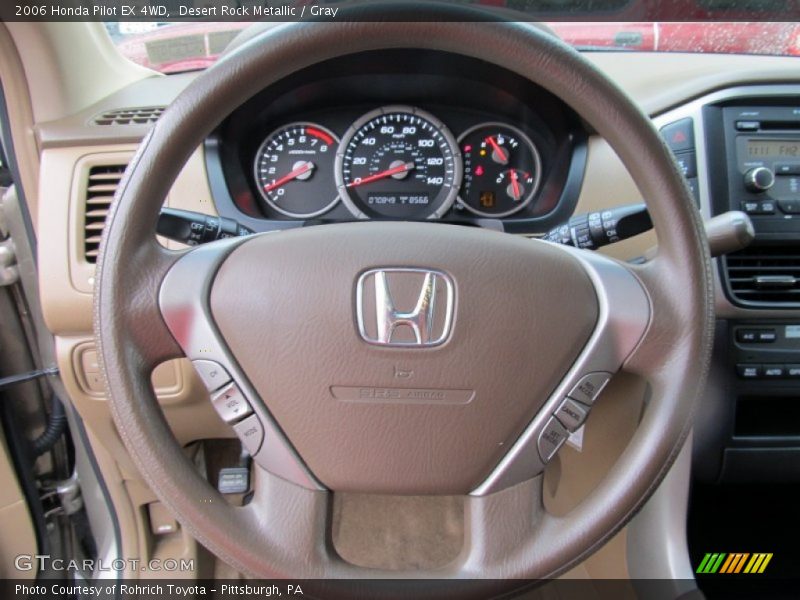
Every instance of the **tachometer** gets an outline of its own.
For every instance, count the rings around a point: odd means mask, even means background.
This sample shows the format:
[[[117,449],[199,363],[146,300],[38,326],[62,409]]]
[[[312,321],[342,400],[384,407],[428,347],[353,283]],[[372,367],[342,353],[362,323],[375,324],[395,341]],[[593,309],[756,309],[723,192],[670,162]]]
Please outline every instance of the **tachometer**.
[[[296,218],[311,218],[327,212],[338,202],[339,198],[335,191],[334,156],[338,140],[334,134],[320,125],[300,122],[283,126],[269,135],[256,153],[255,164],[255,180],[262,197],[271,208],[284,215]]]
[[[460,153],[456,141],[444,124],[430,114],[416,108],[404,106],[389,106],[372,111],[357,120],[344,135],[336,156],[335,171],[337,188],[343,201],[357,218],[381,217],[403,219],[440,218],[452,205],[460,187],[462,169]]]

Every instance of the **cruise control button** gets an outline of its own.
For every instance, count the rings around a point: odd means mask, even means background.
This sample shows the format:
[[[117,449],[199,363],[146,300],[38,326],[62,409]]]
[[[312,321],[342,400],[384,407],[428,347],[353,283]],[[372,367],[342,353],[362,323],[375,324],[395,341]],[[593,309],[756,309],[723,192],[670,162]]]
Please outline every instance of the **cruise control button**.
[[[606,385],[610,379],[610,374],[603,372],[595,372],[584,376],[573,388],[568,395],[571,398],[585,404],[591,405]]]
[[[231,378],[225,369],[216,362],[208,360],[195,360],[191,362],[206,387],[210,391],[215,391],[230,381]]]
[[[538,451],[543,462],[548,462],[555,454],[568,437],[569,433],[564,427],[555,417],[551,417],[540,434],[538,441]]]
[[[584,423],[589,411],[587,407],[569,398],[566,397],[554,414],[561,424],[570,432],[574,432]]]
[[[264,428],[256,415],[253,415],[238,423],[232,427],[241,440],[244,447],[251,456],[255,456],[261,447],[264,437]]]
[[[252,409],[239,388],[235,383],[231,383],[217,393],[212,398],[212,403],[220,416],[225,422],[230,423],[238,421],[252,413]]]

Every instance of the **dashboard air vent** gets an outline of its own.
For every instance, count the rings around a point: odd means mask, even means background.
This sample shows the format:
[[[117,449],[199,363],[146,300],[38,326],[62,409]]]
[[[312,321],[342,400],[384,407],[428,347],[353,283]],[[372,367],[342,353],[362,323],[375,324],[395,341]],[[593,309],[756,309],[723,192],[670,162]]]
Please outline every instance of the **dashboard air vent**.
[[[164,111],[165,107],[143,107],[141,108],[135,108],[119,109],[105,112],[95,117],[93,121],[94,125],[147,125],[155,123]]]
[[[734,300],[743,305],[782,306],[800,306],[800,246],[782,246],[755,246],[727,255],[724,260],[729,290]]]
[[[126,168],[125,164],[117,165],[97,165],[90,168],[87,177],[84,218],[84,257],[87,262],[94,264],[98,255],[101,236],[112,201]]]

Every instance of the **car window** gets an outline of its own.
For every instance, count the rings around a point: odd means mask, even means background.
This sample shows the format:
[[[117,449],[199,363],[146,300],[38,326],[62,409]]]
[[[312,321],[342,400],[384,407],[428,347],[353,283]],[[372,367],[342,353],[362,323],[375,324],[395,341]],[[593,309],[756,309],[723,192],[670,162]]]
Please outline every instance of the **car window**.
[[[800,55],[800,23],[792,22],[546,22],[547,26],[559,37],[582,51],[698,52],[703,53],[789,55]],[[202,22],[180,23],[150,22],[108,22],[104,25],[121,53],[134,62],[164,73],[172,73],[203,69],[213,64],[233,39],[250,22]]]

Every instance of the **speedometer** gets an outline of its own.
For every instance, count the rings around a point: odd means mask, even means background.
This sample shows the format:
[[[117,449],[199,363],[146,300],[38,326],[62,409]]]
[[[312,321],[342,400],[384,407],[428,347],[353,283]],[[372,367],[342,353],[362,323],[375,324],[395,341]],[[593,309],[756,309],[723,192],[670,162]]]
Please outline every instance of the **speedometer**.
[[[402,219],[440,218],[451,207],[457,195],[461,180],[462,170],[460,152],[453,136],[443,123],[428,113],[412,107],[402,106],[389,106],[372,111],[355,122],[342,138],[335,161],[335,175],[340,197],[357,218],[380,217]]]

